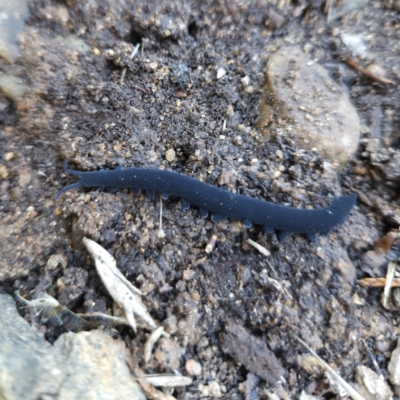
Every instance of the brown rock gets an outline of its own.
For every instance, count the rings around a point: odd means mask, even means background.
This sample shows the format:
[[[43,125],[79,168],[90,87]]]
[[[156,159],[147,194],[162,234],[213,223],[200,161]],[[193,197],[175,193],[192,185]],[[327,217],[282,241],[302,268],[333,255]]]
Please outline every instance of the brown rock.
[[[324,68],[308,59],[298,47],[285,47],[272,54],[268,62],[266,70],[266,84],[263,97],[260,106],[260,116],[258,122],[259,128],[275,120],[286,129],[290,136],[301,148],[310,149],[331,160],[336,167],[340,168],[344,167],[354,154],[358,146],[360,133],[359,118],[347,95],[329,76]]]

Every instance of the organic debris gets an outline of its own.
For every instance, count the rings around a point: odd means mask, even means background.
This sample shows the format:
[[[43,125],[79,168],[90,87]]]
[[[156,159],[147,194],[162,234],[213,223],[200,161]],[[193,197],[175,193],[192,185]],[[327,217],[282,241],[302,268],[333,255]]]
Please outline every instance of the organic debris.
[[[83,318],[74,313],[64,306],[63,306],[54,298],[46,293],[40,293],[36,299],[30,301],[25,299],[17,291],[15,294],[17,299],[28,307],[32,307],[41,318],[49,320],[51,319],[56,321],[56,325],[63,325],[66,330],[76,332],[87,330],[94,329],[96,326],[87,321]]]
[[[111,296],[124,310],[128,320],[133,330],[136,332],[136,324],[134,314],[135,314],[141,318],[153,329],[157,328],[157,326],[147,310],[141,299],[141,294],[140,290],[134,287],[122,274],[116,267],[116,260],[103,248],[95,242],[87,238],[83,238],[83,242],[94,260],[97,271]]]

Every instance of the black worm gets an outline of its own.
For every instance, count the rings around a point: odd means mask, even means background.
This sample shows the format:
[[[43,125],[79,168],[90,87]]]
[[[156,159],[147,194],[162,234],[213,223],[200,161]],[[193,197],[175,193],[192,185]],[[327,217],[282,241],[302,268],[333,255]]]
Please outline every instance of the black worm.
[[[228,217],[241,220],[248,228],[253,224],[263,226],[267,232],[276,232],[281,239],[291,233],[298,233],[307,235],[311,241],[315,241],[315,234],[320,233],[326,235],[336,226],[343,224],[355,203],[357,195],[344,196],[334,199],[329,207],[311,209],[300,209],[278,205],[258,199],[232,193],[184,175],[164,170],[131,168],[126,170],[120,167],[114,170],[87,172],[83,172],[67,169],[67,163],[65,160],[64,169],[67,173],[79,176],[82,180],[64,188],[57,194],[56,199],[63,193],[69,190],[80,186],[113,189],[128,188],[137,194],[143,189],[153,199],[155,192],[161,192],[164,199],[171,195],[180,197],[184,210],[188,209],[192,205],[199,207],[202,217],[207,218],[208,212],[212,212],[212,221],[218,221]]]

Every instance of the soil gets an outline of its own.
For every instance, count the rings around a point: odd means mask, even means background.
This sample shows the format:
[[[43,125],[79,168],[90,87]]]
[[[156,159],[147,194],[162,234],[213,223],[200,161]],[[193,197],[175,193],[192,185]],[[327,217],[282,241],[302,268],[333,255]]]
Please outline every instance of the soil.
[[[367,344],[386,378],[388,359],[399,335],[397,309],[385,310],[380,303],[382,288],[364,288],[356,282],[361,278],[385,276],[388,261],[399,261],[399,175],[395,164],[400,142],[400,93],[396,85],[400,79],[399,2],[371,1],[366,5],[329,22],[321,1],[282,2],[274,6],[262,1],[174,1],[156,3],[100,0],[96,2],[33,0],[20,45],[20,57],[13,66],[0,61],[0,70],[24,79],[30,88],[24,98],[15,100],[0,96],[0,145],[2,149],[0,195],[1,252],[0,273],[2,290],[31,298],[44,290],[73,312],[113,312],[113,304],[94,269],[93,262],[81,243],[88,236],[109,251],[116,259],[121,272],[145,293],[144,301],[153,318],[169,331],[182,349],[181,373],[187,359],[199,360],[203,370],[191,387],[174,392],[179,399],[202,398],[202,388],[216,380],[223,398],[248,398],[243,385],[253,368],[242,366],[225,352],[227,320],[234,341],[234,325],[264,342],[276,357],[284,374],[283,391],[293,398],[304,390],[317,396],[332,397],[332,390],[324,377],[310,375],[300,367],[300,356],[307,351],[289,334],[296,333],[349,382],[353,382],[356,365],[373,366],[362,340]],[[281,240],[257,227],[246,229],[240,221],[210,222],[193,209],[184,212],[178,198],[163,202],[162,227],[166,236],[159,235],[160,201],[125,190],[116,192],[76,189],[54,200],[57,191],[76,180],[61,170],[64,159],[70,167],[81,171],[133,166],[169,169],[247,195],[286,205],[311,208],[328,205],[334,195],[357,193],[360,199],[345,224],[313,243],[299,234]],[[354,159],[339,174],[326,168],[324,159],[311,151],[302,150],[278,130],[258,127],[259,105],[265,83],[264,69],[269,56],[281,46],[297,44],[345,88],[360,117],[362,138]],[[340,40],[341,33],[363,36],[369,53],[358,62],[364,69],[372,64],[396,84],[379,82],[347,65]],[[141,362],[143,346],[149,331],[117,330]],[[260,398],[266,398],[265,387],[271,392],[273,384],[262,379],[254,387]],[[249,237],[273,253],[267,258],[246,243]],[[46,338],[52,343],[63,331],[47,325]],[[169,367],[154,361],[149,372],[167,372]],[[45,267],[54,254],[66,261]],[[247,76],[255,90],[245,90],[242,80]],[[129,56],[138,42],[141,46],[133,61]],[[392,239],[382,248],[382,237]],[[215,237],[211,252],[204,251]]]

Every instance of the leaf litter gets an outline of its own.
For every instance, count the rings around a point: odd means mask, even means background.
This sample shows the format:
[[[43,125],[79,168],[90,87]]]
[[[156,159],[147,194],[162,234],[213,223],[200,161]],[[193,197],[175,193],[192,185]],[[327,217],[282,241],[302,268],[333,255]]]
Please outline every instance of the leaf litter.
[[[92,240],[87,238],[83,238],[83,242],[94,260],[97,272],[100,276],[103,283],[106,288],[115,302],[119,304],[124,311],[132,329],[136,332],[137,326],[134,316],[134,314],[141,318],[145,322],[153,329],[157,329],[157,325],[146,308],[141,299],[142,293],[128,281],[118,269],[116,265],[116,261],[108,251]]]

